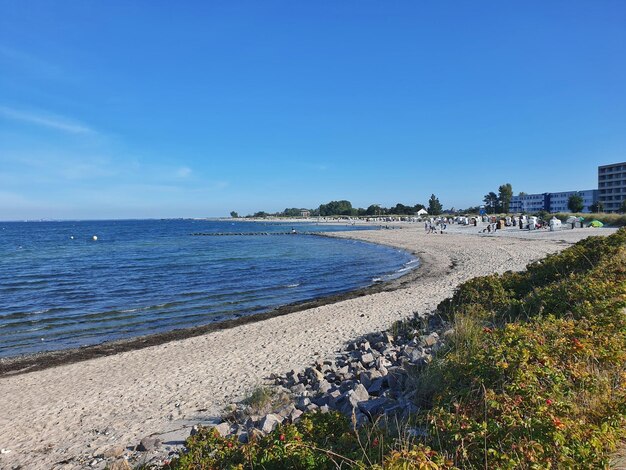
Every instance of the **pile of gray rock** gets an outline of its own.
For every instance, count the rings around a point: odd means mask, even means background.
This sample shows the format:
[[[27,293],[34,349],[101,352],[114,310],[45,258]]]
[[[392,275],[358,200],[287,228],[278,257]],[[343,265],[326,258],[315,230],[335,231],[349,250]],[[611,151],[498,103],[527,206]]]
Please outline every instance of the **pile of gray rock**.
[[[357,425],[375,421],[380,417],[397,417],[403,420],[410,414],[418,411],[411,388],[406,386],[413,372],[431,362],[435,353],[444,346],[453,331],[442,322],[432,319],[426,328],[408,328],[405,323],[402,333],[394,334],[388,331],[369,334],[350,343],[332,359],[318,360],[311,366],[301,370],[293,370],[285,375],[269,377],[274,381],[273,393],[280,398],[279,405],[269,413],[251,414],[249,408],[243,403],[232,405],[221,424],[215,427],[222,436],[235,435],[244,443],[253,435],[263,435],[272,431],[281,423],[296,423],[304,413],[338,411],[356,420]]]

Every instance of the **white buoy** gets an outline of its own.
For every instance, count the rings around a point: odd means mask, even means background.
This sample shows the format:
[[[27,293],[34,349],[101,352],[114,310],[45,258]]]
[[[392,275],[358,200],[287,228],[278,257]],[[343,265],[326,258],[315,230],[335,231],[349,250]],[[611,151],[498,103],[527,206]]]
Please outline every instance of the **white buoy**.
[[[97,239],[99,238],[95,235],[91,238],[95,241],[99,240]]]
[[[75,236],[70,236],[70,240],[71,238],[73,241],[74,237]]]

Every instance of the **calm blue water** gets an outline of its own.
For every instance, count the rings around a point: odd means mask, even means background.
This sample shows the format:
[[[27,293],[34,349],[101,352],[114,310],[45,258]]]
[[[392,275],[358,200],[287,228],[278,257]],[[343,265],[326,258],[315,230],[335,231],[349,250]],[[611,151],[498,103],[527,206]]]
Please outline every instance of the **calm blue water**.
[[[297,231],[336,231],[356,228],[307,224],[293,225],[189,220],[145,221],[23,222],[0,222],[0,357],[89,345],[106,341],[183,328],[265,311],[277,306],[343,292],[371,284],[374,278],[393,276],[415,265],[416,261],[405,252],[365,243],[306,235],[240,236],[191,236],[197,232],[290,232],[293,226]]]

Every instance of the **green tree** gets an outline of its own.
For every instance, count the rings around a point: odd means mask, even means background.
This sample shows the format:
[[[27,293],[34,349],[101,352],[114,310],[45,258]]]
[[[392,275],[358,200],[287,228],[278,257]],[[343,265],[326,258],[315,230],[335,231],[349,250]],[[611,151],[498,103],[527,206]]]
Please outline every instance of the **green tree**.
[[[340,201],[330,201],[329,203],[320,205],[319,212],[321,216],[347,215],[353,215],[353,208],[351,202],[346,200],[342,200]]]
[[[301,209],[297,208],[287,208],[283,211],[282,215],[286,217],[300,217],[301,215]]]
[[[432,194],[429,200],[428,209],[427,209],[429,214],[432,215],[440,215],[442,212],[442,205],[437,197],[433,194]]]
[[[584,207],[583,199],[580,195],[579,193],[574,193],[576,194],[571,195],[568,200],[568,209],[572,212],[576,213],[582,211]]]
[[[498,195],[494,192],[489,192],[489,193],[485,195],[483,200],[485,204],[485,207],[488,213],[491,210],[492,213],[495,214],[498,206],[499,198],[498,200]]]
[[[237,212],[235,211],[231,211],[230,214],[231,217],[234,218],[238,218],[239,216]]]
[[[620,212],[622,213],[626,213],[626,199],[622,201],[620,208]]]
[[[599,213],[604,211],[604,206],[602,202],[600,201],[596,201],[598,202],[593,203],[589,208],[592,213]]]
[[[501,210],[504,214],[509,212],[509,207],[511,199],[513,195],[512,185],[510,183],[506,183],[499,187],[499,192],[498,196]]]
[[[521,196],[526,196],[527,194],[527,193],[522,191],[521,193],[520,191],[518,195]]]
[[[394,207],[390,209],[390,213],[392,213],[398,215],[410,215],[416,212],[416,211],[413,206],[409,206],[399,203],[394,206]]]
[[[377,204],[371,204],[366,210],[366,215],[373,216],[380,214],[380,206]]]

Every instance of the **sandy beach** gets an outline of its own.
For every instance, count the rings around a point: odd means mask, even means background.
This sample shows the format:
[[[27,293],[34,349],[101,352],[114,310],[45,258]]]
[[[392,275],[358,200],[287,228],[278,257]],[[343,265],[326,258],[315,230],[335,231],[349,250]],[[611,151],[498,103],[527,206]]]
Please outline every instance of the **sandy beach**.
[[[0,468],[82,468],[96,448],[136,445],[142,437],[158,434],[174,440],[188,433],[192,424],[206,422],[218,414],[224,405],[242,398],[253,388],[264,383],[269,375],[303,367],[320,357],[330,357],[347,341],[365,333],[388,328],[395,321],[417,313],[426,314],[451,293],[457,285],[472,277],[510,270],[521,270],[530,262],[562,249],[589,235],[610,234],[613,230],[576,229],[557,232],[524,232],[512,230],[487,235],[477,234],[477,228],[450,226],[446,234],[426,234],[422,224],[399,224],[400,229],[332,233],[336,236],[389,245],[415,253],[422,261],[419,271],[395,290],[377,292],[218,331],[144,348],[21,374],[0,376],[0,450]]]

